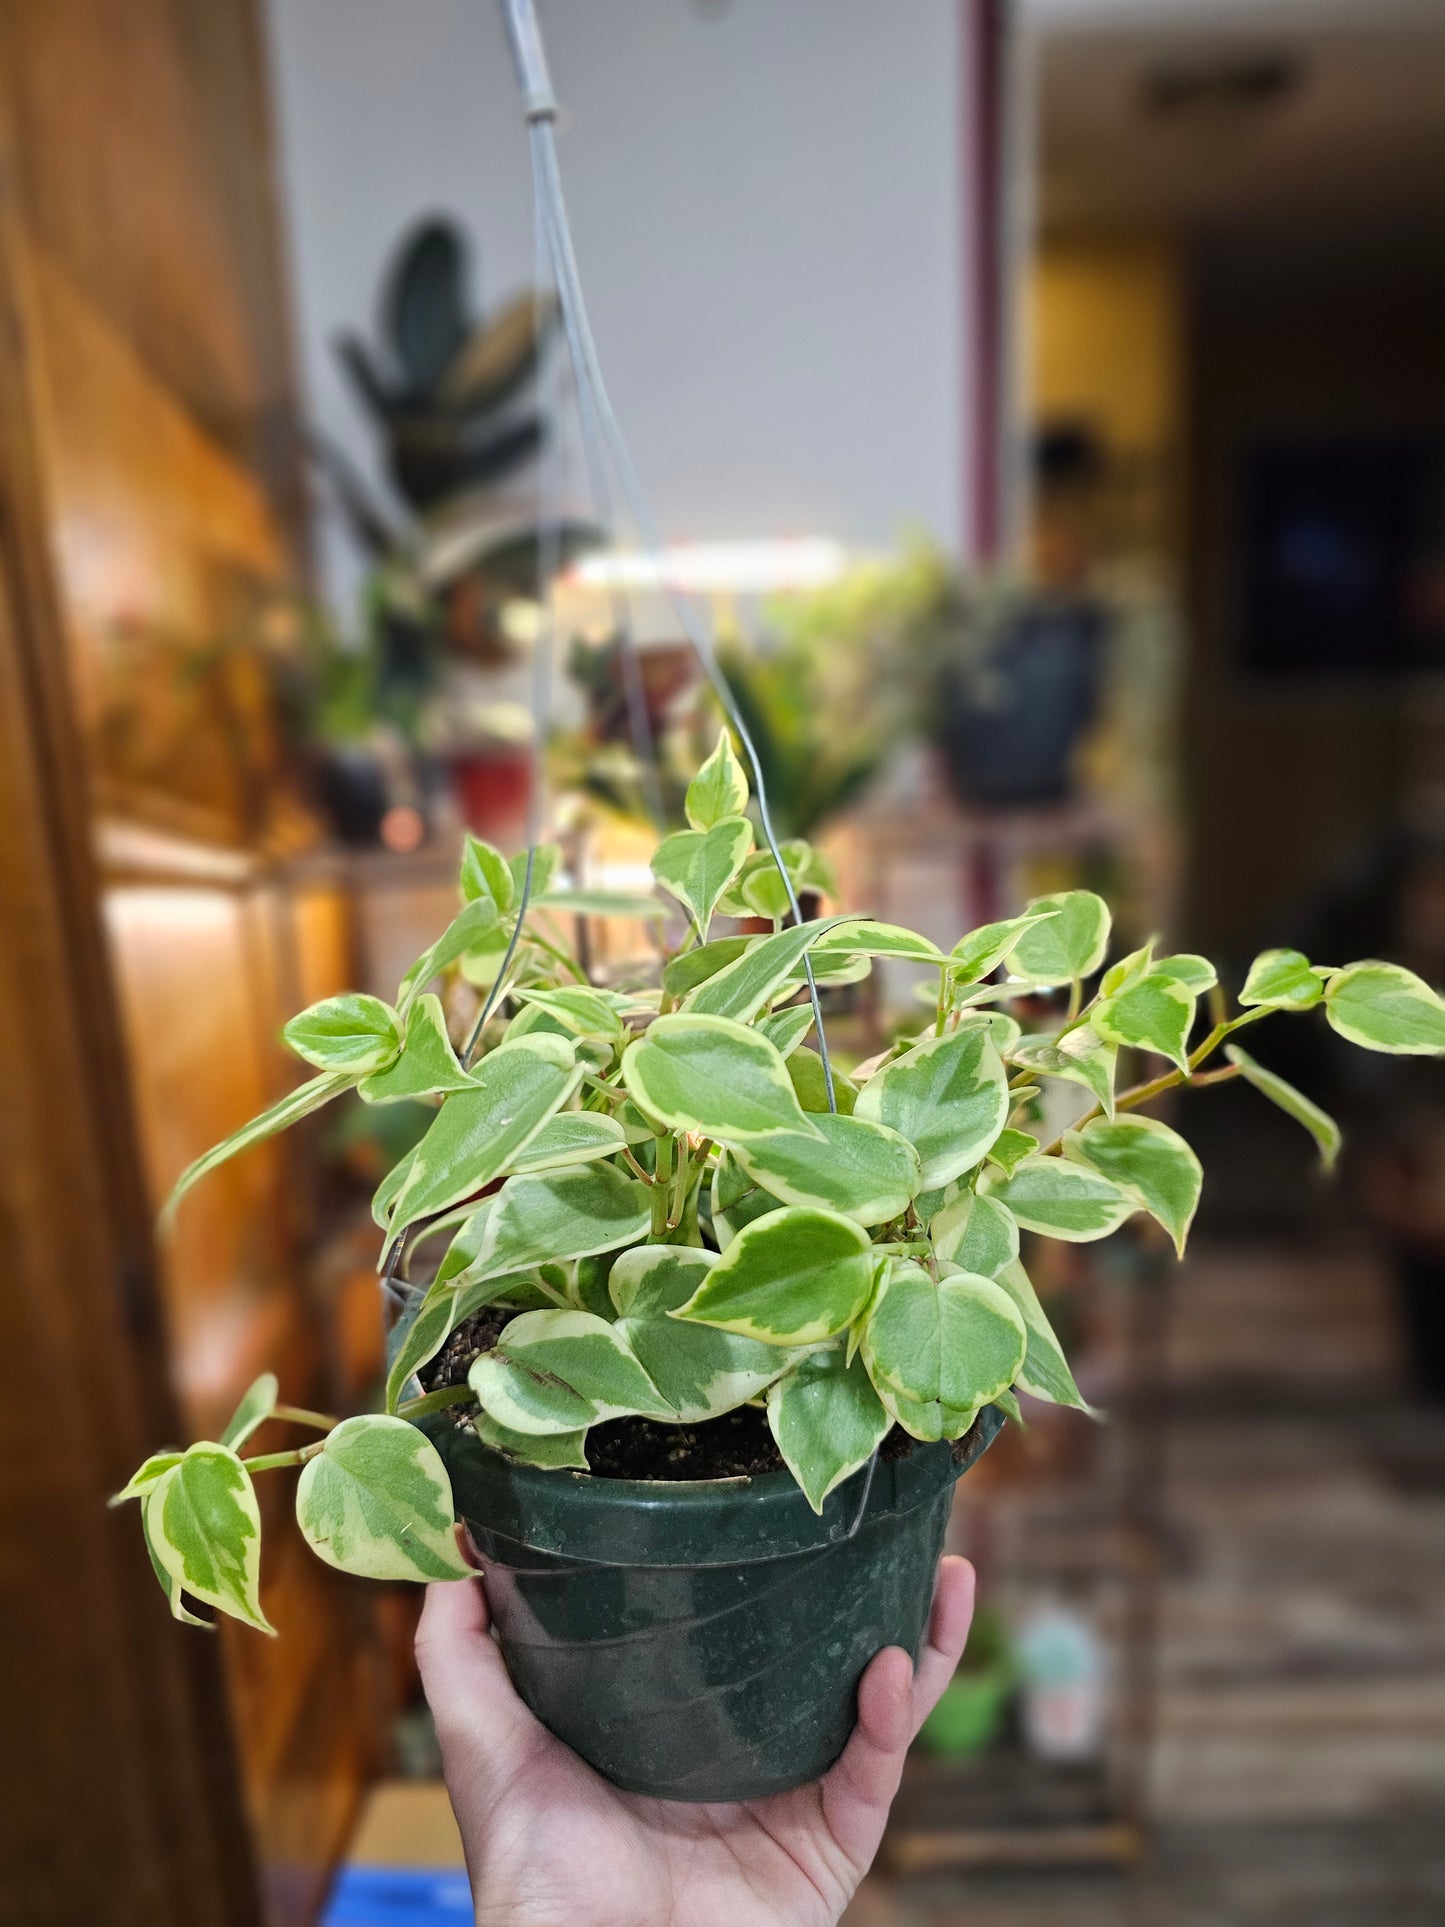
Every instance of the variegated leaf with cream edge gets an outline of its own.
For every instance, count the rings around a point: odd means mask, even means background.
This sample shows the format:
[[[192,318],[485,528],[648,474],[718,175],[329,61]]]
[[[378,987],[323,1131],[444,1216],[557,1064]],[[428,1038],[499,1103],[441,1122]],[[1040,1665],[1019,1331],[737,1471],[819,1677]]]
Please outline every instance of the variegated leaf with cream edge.
[[[460,893],[464,903],[485,899],[493,901],[500,916],[505,916],[511,909],[518,886],[507,859],[493,846],[469,831],[465,837],[459,881]]]
[[[736,936],[711,940],[682,952],[664,966],[662,974],[663,990],[672,998],[680,1000],[757,944],[758,939],[745,936]]]
[[[1100,897],[1085,889],[1037,897],[1026,906],[1029,914],[1042,919],[1023,931],[1008,953],[1009,972],[1020,979],[1041,986],[1061,985],[1090,975],[1100,966],[1106,953],[1111,924],[1110,910]]]
[[[1024,1267],[1016,1258],[996,1275],[996,1282],[1010,1295],[1022,1317],[1026,1332],[1026,1353],[1015,1382],[1022,1391],[1047,1402],[1067,1406],[1097,1416],[1078,1389],[1057,1338]]]
[[[731,1152],[724,1150],[713,1169],[711,1188],[711,1219],[719,1252],[725,1252],[740,1230],[746,1225],[780,1208],[782,1201],[770,1193],[750,1176]]]
[[[1445,1000],[1415,973],[1395,964],[1367,961],[1352,964],[1332,975],[1325,987],[1325,1013],[1330,1026],[1348,1041],[1367,1049],[1398,1055],[1440,1055],[1445,1052]]]
[[[683,1013],[661,1017],[623,1053],[622,1076],[633,1099],[647,1114],[674,1130],[696,1132],[733,1143],[789,1132],[817,1135],[798,1103],[783,1060],[776,1048],[755,1030],[731,1019]]]
[[[1289,949],[1272,949],[1259,954],[1251,965],[1238,999],[1242,1007],[1303,1011],[1317,1005],[1325,994],[1323,977],[1300,952]]]
[[[678,831],[659,844],[650,864],[656,881],[683,905],[700,937],[704,938],[718,903],[739,872],[752,848],[753,830],[745,817],[726,817],[707,830]]]
[[[402,979],[398,989],[397,1008],[403,1016],[413,1000],[442,971],[454,963],[468,950],[485,945],[499,923],[497,904],[489,897],[479,897],[465,905],[443,934],[418,957]]]
[[[518,1432],[498,1423],[488,1412],[478,1409],[473,1418],[473,1426],[480,1442],[510,1461],[546,1470],[589,1470],[585,1449],[587,1429],[551,1434],[532,1434]]]
[[[405,1022],[405,1041],[400,1055],[387,1067],[362,1079],[357,1092],[365,1102],[382,1103],[473,1089],[473,1082],[461,1065],[450,1042],[440,999],[431,992],[419,996],[408,1009]]]
[[[930,1234],[936,1257],[974,1275],[994,1278],[1019,1256],[1019,1228],[1008,1208],[992,1196],[963,1192],[939,1211],[931,1223]]]
[[[385,1389],[385,1405],[388,1413],[394,1413],[406,1394],[409,1381],[436,1356],[446,1342],[457,1319],[458,1295],[454,1286],[433,1284],[421,1302],[397,1345],[388,1370]]]
[[[781,1201],[795,1205],[809,1205],[835,1210],[865,1226],[883,1224],[902,1214],[921,1185],[919,1152],[898,1132],[855,1116],[822,1112],[813,1115],[813,1132],[783,1134],[731,1147],[742,1169]]]
[[[171,1218],[182,1199],[202,1178],[237,1154],[285,1129],[321,1108],[354,1084],[354,1077],[344,1073],[327,1073],[308,1081],[199,1157],[183,1171],[175,1183],[161,1214],[163,1223]]]
[[[605,1420],[635,1414],[666,1421],[678,1417],[633,1354],[620,1327],[585,1311],[546,1310],[522,1314],[505,1326],[494,1347],[474,1359],[468,1380],[480,1404],[497,1422],[516,1432],[539,1434],[573,1433]]]
[[[902,1427],[921,1440],[961,1436],[980,1408],[1013,1384],[1026,1353],[1026,1327],[1013,1299],[996,1283],[981,1276],[954,1272],[936,1282],[919,1264],[895,1259],[887,1268],[863,1326],[860,1351],[876,1391]]]
[[[1008,1176],[995,1169],[986,1169],[978,1183],[979,1194],[992,1196],[1005,1205],[1023,1228],[1068,1242],[1090,1242],[1108,1236],[1139,1208],[1136,1199],[1110,1180],[1080,1164],[1058,1157],[1041,1154],[1027,1157]]]
[[[505,1172],[577,1088],[584,1073],[573,1045],[557,1036],[539,1034],[505,1042],[486,1054],[471,1077],[472,1089],[448,1096],[416,1149],[408,1176],[393,1205],[390,1222],[393,1233],[465,1199]]]
[[[686,997],[685,1010],[694,1015],[720,1016],[747,1024],[793,977],[804,957],[829,931],[852,919],[843,916],[807,922],[784,929],[751,945],[696,986]]]
[[[829,1111],[827,1080],[819,1053],[809,1046],[798,1046],[786,1059],[787,1074],[802,1108],[816,1119],[818,1115]],[[832,1068],[833,1095],[837,1113],[849,1117],[854,1114],[859,1087],[834,1064]]]
[[[615,1039],[621,1036],[624,1028],[617,1003],[608,995],[590,986],[569,985],[554,989],[521,989],[516,993],[517,1001],[551,1015],[570,1033],[578,1036]]]
[[[988,923],[969,933],[956,944],[950,954],[951,969],[956,984],[962,988],[980,981],[1007,959],[1024,933],[1057,917],[1057,909],[1035,909],[1024,915]]]
[[[553,1116],[512,1162],[512,1173],[517,1175],[545,1173],[591,1162],[618,1153],[626,1144],[626,1133],[617,1119],[599,1112],[563,1111]]]
[[[157,1562],[173,1583],[193,1598],[268,1634],[275,1634],[259,1601],[260,1516],[250,1475],[235,1451],[218,1442],[197,1442],[147,1486],[142,1495],[148,1543]]]
[[[922,1162],[920,1189],[934,1189],[961,1175],[981,1160],[1006,1123],[1010,1104],[1006,1073],[988,1034],[972,1028],[925,1040],[885,1066],[864,1084],[855,1105],[854,1118],[889,1126],[915,1146]]]
[[[267,1372],[258,1376],[243,1395],[220,1437],[220,1444],[237,1452],[271,1415],[279,1399],[279,1381],[274,1373]]]
[[[780,1011],[760,1019],[757,1026],[759,1032],[771,1042],[785,1059],[800,1045],[814,1024],[814,1016],[810,1003],[803,1003]]]
[[[1225,1056],[1238,1067],[1243,1078],[1306,1129],[1315,1140],[1325,1171],[1333,1168],[1342,1144],[1341,1128],[1330,1115],[1286,1080],[1251,1057],[1241,1048],[1232,1044],[1225,1047]]]
[[[108,1506],[113,1508],[134,1498],[142,1498],[161,1476],[180,1463],[184,1455],[181,1451],[164,1451],[149,1456],[121,1489],[107,1501]]]
[[[1136,1198],[1170,1234],[1181,1258],[1202,1188],[1203,1173],[1197,1156],[1185,1140],[1162,1122],[1148,1117],[1121,1115],[1111,1122],[1097,1118],[1064,1135],[1064,1157],[1085,1164]]]
[[[682,1421],[693,1423],[713,1418],[754,1398],[792,1365],[797,1354],[790,1350],[668,1315],[689,1301],[719,1258],[706,1249],[650,1244],[623,1252],[612,1267],[608,1289],[618,1315],[617,1328],[659,1392]]]
[[[1117,1048],[1100,1037],[1090,1024],[1084,1023],[1063,1033],[1056,1041],[1034,1042],[1026,1036],[1007,1050],[1009,1062],[1035,1075],[1055,1077],[1081,1085],[1089,1090],[1109,1117],[1114,1112]]]
[[[1009,1174],[1026,1158],[1039,1150],[1040,1140],[1033,1134],[1008,1126],[989,1149],[988,1159]],[[1037,1087],[1022,1087],[1014,1093],[1015,1099],[1021,1098],[1026,1090],[1029,1095],[1037,1095]]]
[[[478,1289],[501,1277],[528,1270],[545,1262],[561,1263],[635,1243],[646,1234],[650,1218],[650,1189],[611,1164],[594,1164],[545,1174],[511,1177],[456,1236],[462,1253],[469,1252],[458,1269],[451,1269],[450,1253],[442,1268],[451,1282],[466,1290],[469,1309],[489,1300],[475,1296]]]
[[[815,1512],[820,1514],[830,1492],[867,1462],[889,1429],[892,1420],[874,1388],[860,1357],[848,1358],[841,1343],[805,1356],[791,1372],[771,1385],[767,1399],[767,1420],[778,1450]]]
[[[437,1450],[418,1428],[393,1416],[365,1414],[345,1419],[325,1436],[321,1452],[303,1466],[296,1494],[296,1517],[304,1538],[321,1559],[340,1570],[370,1579],[434,1581],[472,1576],[456,1545],[454,1507],[449,1479]]]
[[[945,966],[949,960],[933,941],[903,926],[856,918],[827,933],[814,947],[811,954],[816,968],[825,968],[836,957],[864,956]]]
[[[803,1346],[826,1340],[846,1328],[864,1307],[872,1289],[871,1244],[865,1232],[852,1220],[832,1211],[803,1207],[786,1207],[767,1214],[742,1228],[687,1302],[674,1314],[776,1345]]]
[[[1164,1056],[1184,1071],[1188,1067],[1187,1040],[1195,1017],[1196,995],[1177,978],[1155,968],[1114,995],[1101,1000],[1090,1015],[1090,1026],[1105,1043],[1148,1050]]]
[[[723,819],[742,815],[746,809],[749,792],[746,775],[737,757],[727,727],[719,730],[717,743],[687,787],[684,807],[688,822],[693,830],[707,832]]]
[[[316,1070],[358,1077],[383,1070],[396,1059],[403,1046],[402,1026],[397,1012],[379,998],[361,993],[348,993],[319,1001],[289,1020],[283,1030],[283,1037],[293,1051]]]

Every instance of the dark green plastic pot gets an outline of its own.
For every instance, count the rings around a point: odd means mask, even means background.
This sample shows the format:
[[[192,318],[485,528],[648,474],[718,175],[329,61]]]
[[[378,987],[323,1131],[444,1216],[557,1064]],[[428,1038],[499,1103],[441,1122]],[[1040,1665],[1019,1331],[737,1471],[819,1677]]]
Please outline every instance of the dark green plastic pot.
[[[990,1406],[958,1444],[917,1445],[906,1457],[853,1475],[815,1515],[788,1473],[696,1483],[632,1482],[513,1465],[441,1416],[424,1422],[449,1467],[458,1516],[466,1521],[484,1563],[491,1610],[509,1670],[523,1698],[551,1730],[623,1790],[688,1801],[736,1801],[787,1790],[816,1778],[837,1759],[855,1722],[857,1681],[874,1654],[891,1644],[916,1653],[926,1626],[954,1482],[997,1435],[1003,1415]]]

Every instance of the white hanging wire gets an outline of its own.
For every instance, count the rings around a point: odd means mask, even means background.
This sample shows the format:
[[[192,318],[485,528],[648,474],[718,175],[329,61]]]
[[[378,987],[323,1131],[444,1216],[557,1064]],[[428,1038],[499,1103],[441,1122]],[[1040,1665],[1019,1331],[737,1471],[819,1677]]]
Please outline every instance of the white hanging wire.
[[[556,151],[554,121],[557,110],[532,0],[501,0],[528,127],[535,196],[544,221],[584,429],[589,419],[600,435],[643,544],[687,638],[743,748],[750,768],[763,836],[778,871],[794,919],[803,922],[799,899],[773,829],[760,759],[694,601],[665,575],[661,535],[631,458],[608,393],[581,285]],[[811,959],[805,950],[802,962],[812,1009],[830,1112],[838,1108],[818,988]]]

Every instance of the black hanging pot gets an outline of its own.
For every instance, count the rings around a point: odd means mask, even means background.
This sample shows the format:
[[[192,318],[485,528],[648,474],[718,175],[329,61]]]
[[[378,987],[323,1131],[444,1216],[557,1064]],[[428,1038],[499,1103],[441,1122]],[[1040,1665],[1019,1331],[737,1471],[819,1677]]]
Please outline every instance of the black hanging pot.
[[[809,1782],[836,1761],[855,1723],[857,1682],[870,1659],[888,1644],[916,1653],[925,1631],[954,1483],[991,1443],[1004,1418],[989,1406],[961,1441],[922,1445],[856,1474],[833,1493],[818,1517],[788,1473],[688,1483],[628,1481],[513,1465],[442,1414],[422,1422],[447,1463],[457,1507],[482,1555],[492,1616],[511,1676],[523,1698],[552,1731],[624,1791],[687,1801],[730,1801],[761,1797]]]
[[[1072,759],[1077,743],[1096,712],[1105,619],[1101,606],[1083,597],[1032,601],[1013,612],[981,661],[951,661],[942,667],[935,680],[933,734],[950,787],[964,806],[1018,807],[1041,806],[1066,800],[1072,787]]]

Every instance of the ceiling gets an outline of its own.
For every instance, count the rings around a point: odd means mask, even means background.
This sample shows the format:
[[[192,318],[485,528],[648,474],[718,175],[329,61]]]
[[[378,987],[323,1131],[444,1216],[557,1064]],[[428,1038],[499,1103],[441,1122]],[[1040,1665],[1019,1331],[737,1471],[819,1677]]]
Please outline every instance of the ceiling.
[[[1428,228],[1445,236],[1445,0],[1137,0],[1026,0],[1022,14],[1038,49],[1041,213],[1050,230],[1132,226],[1329,233]]]

